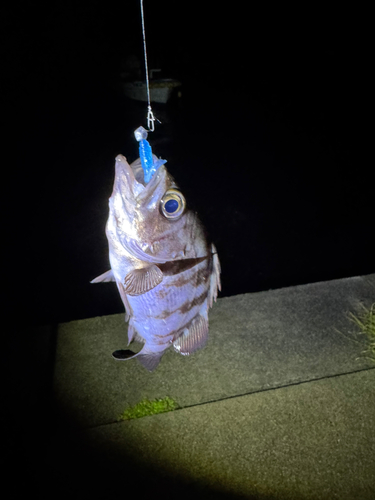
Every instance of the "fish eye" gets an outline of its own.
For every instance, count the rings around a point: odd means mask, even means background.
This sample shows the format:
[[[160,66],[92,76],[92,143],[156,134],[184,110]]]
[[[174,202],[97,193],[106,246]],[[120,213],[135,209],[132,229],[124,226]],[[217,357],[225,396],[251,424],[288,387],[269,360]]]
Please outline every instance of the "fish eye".
[[[175,220],[181,217],[185,210],[186,202],[184,197],[181,192],[175,189],[168,189],[164,195],[161,201],[160,206],[162,214],[168,219]]]

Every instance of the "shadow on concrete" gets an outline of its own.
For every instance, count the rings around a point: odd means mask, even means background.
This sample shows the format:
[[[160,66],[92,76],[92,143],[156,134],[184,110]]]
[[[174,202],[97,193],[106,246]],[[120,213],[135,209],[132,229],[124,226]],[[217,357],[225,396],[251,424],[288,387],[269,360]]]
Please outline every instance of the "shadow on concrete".
[[[56,344],[57,327],[44,327],[35,335],[30,336],[28,342],[25,332],[14,333],[6,366],[9,377],[9,390],[6,394],[8,400],[6,429],[4,441],[4,468],[6,481],[15,496],[32,495],[39,499],[80,498],[108,498],[134,496],[141,498],[173,498],[216,499],[223,500],[249,498],[268,500],[273,498],[259,495],[255,497],[237,495],[229,491],[221,484],[216,488],[190,478],[188,470],[182,470],[178,475],[173,471],[142,460],[140,450],[137,454],[137,443],[131,442],[128,450],[113,444],[104,443],[104,447],[90,438],[85,430],[80,429],[63,408],[59,407],[54,397],[52,383]]]

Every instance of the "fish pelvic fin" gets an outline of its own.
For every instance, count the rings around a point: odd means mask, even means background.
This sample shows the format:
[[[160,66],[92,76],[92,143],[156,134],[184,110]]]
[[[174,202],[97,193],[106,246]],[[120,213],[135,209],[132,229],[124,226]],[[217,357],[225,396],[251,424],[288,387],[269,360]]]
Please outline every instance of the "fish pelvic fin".
[[[128,327],[128,345],[134,340],[137,333],[135,329],[132,324],[129,324]]]
[[[131,322],[130,323],[128,327],[128,346],[132,341],[143,343],[145,342],[145,340],[136,330]]]
[[[125,308],[125,322],[127,322],[132,314],[132,309],[129,303],[126,293],[125,293],[123,284],[120,282],[116,282],[119,292]]]
[[[183,333],[173,342],[173,346],[176,352],[182,355],[189,355],[199,349],[203,347],[206,343],[208,339],[208,318],[201,315],[199,315],[192,323],[188,329],[185,329]]]
[[[124,293],[134,296],[141,295],[151,290],[161,283],[163,279],[163,272],[154,264],[143,268],[133,270],[125,276],[124,283]]]
[[[112,271],[112,269],[110,269],[110,270],[104,273],[93,279],[90,283],[94,283],[107,282],[116,281]]]

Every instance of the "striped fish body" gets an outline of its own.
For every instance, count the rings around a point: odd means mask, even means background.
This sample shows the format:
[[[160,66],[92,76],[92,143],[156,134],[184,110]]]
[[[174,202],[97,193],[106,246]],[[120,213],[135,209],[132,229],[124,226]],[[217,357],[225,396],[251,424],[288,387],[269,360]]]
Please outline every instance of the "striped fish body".
[[[181,355],[188,355],[200,348],[206,343],[208,332],[208,310],[216,299],[220,283],[220,265],[214,245],[207,243],[203,228],[196,214],[189,210],[182,194],[164,166],[160,166],[148,184],[144,184],[140,159],[129,165],[124,157],[120,155],[116,158],[116,170],[113,192],[109,202],[109,216],[106,228],[106,234],[108,239],[111,270],[95,279],[93,283],[115,280],[126,311],[126,318],[129,322],[128,331],[129,343],[135,340],[143,343],[143,348],[135,354],[128,350],[114,352],[115,359],[129,359],[135,356],[150,372],[156,367],[165,351],[172,346]]]

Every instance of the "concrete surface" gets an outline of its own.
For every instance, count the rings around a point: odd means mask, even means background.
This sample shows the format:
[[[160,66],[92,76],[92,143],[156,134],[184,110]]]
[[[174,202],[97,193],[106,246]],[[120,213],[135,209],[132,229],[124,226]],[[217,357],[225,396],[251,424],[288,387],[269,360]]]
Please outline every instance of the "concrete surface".
[[[199,484],[213,495],[215,491],[228,494],[279,499],[373,499],[375,491],[375,428],[373,420],[375,413],[375,369],[361,372],[233,398],[118,424],[99,426],[87,431],[86,436],[101,453],[121,463],[133,454],[140,463],[151,465],[164,476],[179,477]]]
[[[127,405],[132,405],[144,398],[161,398],[167,395],[176,400],[180,406],[185,407],[264,390],[351,372],[374,366],[370,360],[358,357],[362,347],[336,331],[346,334],[353,327],[345,315],[350,311],[358,311],[360,301],[368,305],[375,300],[374,275],[242,295],[219,299],[210,313],[210,340],[204,349],[189,357],[182,357],[170,349],[154,373],[149,373],[135,360],[114,363],[111,352],[127,346],[127,327],[122,314],[65,323],[58,326],[54,384],[56,398],[73,420],[84,428],[114,422]]]
[[[60,429],[51,441],[52,448],[60,451],[49,475],[66,488],[104,498],[136,486],[140,497],[174,498],[193,496],[197,498],[322,499],[375,499],[375,362],[361,355],[365,347],[353,324],[346,318],[349,311],[358,312],[361,303],[368,306],[375,301],[375,275],[357,277],[219,299],[210,314],[210,340],[205,348],[190,357],[182,357],[172,351],[168,352],[155,372],[149,373],[135,360],[116,362],[111,357],[112,351],[126,346],[126,327],[123,314],[59,324],[57,329],[53,395]],[[176,411],[127,422],[117,422],[118,416],[126,407],[146,398],[161,398],[166,396],[173,397],[181,408]]]

